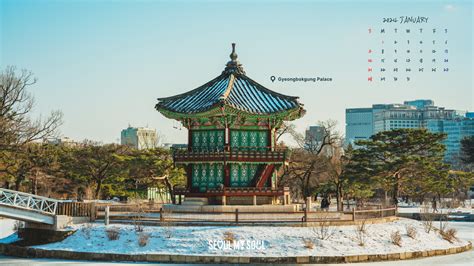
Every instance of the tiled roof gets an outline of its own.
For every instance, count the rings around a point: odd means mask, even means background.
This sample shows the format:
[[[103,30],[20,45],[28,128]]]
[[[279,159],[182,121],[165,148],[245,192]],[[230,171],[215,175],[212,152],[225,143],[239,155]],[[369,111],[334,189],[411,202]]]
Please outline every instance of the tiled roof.
[[[270,90],[259,84],[246,76],[241,65],[237,60],[237,56],[233,48],[231,58],[222,74],[209,82],[191,91],[171,97],[161,98],[155,108],[168,110],[173,112],[190,114],[204,112],[212,108],[217,105],[222,106],[228,105],[238,110],[254,114],[270,114],[292,109],[303,106],[297,101],[298,97],[287,96]]]

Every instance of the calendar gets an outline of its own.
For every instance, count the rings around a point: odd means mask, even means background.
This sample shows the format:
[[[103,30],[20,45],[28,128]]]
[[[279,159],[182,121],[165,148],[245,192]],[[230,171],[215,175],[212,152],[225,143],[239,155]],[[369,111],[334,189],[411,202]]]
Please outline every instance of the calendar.
[[[368,82],[410,82],[421,76],[436,75],[446,75],[451,71],[449,54],[451,49],[449,48],[450,42],[449,37],[450,31],[448,27],[441,27],[432,23],[430,17],[422,16],[399,16],[397,17],[383,17],[374,26],[367,29],[369,41],[369,47],[367,47],[367,64]]]

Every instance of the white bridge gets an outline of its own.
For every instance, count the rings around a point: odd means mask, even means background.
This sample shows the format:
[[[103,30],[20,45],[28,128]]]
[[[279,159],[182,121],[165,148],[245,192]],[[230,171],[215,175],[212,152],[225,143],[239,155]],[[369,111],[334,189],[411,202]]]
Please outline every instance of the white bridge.
[[[56,212],[58,205],[61,201],[59,200],[49,198],[21,192],[0,188],[0,217],[5,217],[21,221],[54,225],[55,221]]]

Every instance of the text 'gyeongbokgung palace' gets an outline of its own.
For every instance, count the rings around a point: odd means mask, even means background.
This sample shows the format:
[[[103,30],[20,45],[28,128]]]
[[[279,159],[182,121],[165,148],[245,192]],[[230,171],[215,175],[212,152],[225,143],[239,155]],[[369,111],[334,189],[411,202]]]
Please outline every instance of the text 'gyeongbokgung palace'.
[[[289,198],[288,189],[279,188],[277,170],[288,160],[286,149],[276,147],[276,131],[283,122],[300,118],[305,112],[297,97],[287,96],[270,90],[247,77],[235,54],[235,44],[232,44],[231,58],[221,75],[201,86],[188,92],[167,98],[159,98],[155,108],[166,117],[177,120],[188,129],[188,148],[181,150],[174,150],[173,157],[175,163],[184,165],[187,175],[187,188],[175,188],[175,194],[191,198],[201,197],[206,198],[210,204],[251,205],[276,203],[279,196],[284,196],[284,204],[288,203]]]

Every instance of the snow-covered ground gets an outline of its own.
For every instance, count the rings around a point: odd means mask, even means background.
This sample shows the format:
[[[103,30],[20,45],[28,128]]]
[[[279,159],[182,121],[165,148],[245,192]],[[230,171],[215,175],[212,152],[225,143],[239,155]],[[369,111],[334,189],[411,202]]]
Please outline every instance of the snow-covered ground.
[[[0,216],[0,239],[7,237],[14,233],[14,227],[16,222],[15,220],[2,218]]]
[[[350,255],[361,254],[379,254],[437,249],[446,249],[452,247],[467,245],[467,241],[459,239],[452,244],[442,238],[435,232],[425,233],[422,224],[417,221],[406,219],[402,219],[394,222],[381,224],[367,225],[366,241],[364,246],[360,246],[356,236],[356,226],[343,226],[330,228],[333,232],[332,236],[325,240],[318,239],[317,234],[318,227],[314,228],[302,227],[247,227],[243,226],[229,227],[210,226],[206,227],[145,227],[144,232],[150,236],[148,245],[142,247],[138,246],[138,234],[132,225],[111,225],[107,226],[96,224],[89,228],[85,226],[77,226],[78,231],[74,234],[61,242],[53,243],[35,247],[43,249],[109,253],[140,254],[146,253],[161,254],[213,255],[252,256],[305,256],[309,255],[318,256]],[[119,232],[119,240],[109,240],[105,232],[106,228],[116,228]],[[395,245],[390,242],[390,234],[398,230],[402,238],[401,247]],[[418,235],[413,239],[407,236],[405,228],[409,225],[415,227]],[[234,244],[223,240],[226,232],[231,232],[235,237]],[[304,240],[311,241],[315,244],[312,249],[305,247]]]
[[[455,208],[438,208],[437,212],[445,214],[450,213],[457,214],[455,213],[460,213],[467,214],[465,213],[474,214],[474,209],[472,208],[474,205],[474,201],[472,200],[465,200],[461,207]],[[411,203],[413,202],[407,203],[401,201],[398,205],[398,210],[396,210],[400,213],[421,213],[422,211],[422,207],[417,203]],[[431,204],[426,205],[430,208],[430,211],[432,211],[431,206]]]
[[[464,213],[474,214],[474,209],[465,207],[461,207],[457,208],[450,208],[452,209],[446,208],[440,208],[436,211],[439,213],[447,214]],[[420,213],[422,212],[422,208],[418,206],[403,207],[399,206],[397,210],[400,213]]]
[[[420,266],[424,265],[435,266],[470,266],[474,260],[474,250],[447,256],[439,256],[421,259],[406,261],[394,261],[370,263],[358,263],[359,266],[400,266],[407,265]],[[150,265],[147,263],[130,263],[108,262],[71,261],[54,259],[32,259],[8,257],[0,256],[0,265],[13,265],[17,266],[24,265],[50,265],[80,265],[82,266],[97,265]],[[459,238],[465,241],[469,241],[474,242],[474,223],[470,222],[450,222],[449,226],[457,229]],[[0,219],[0,231],[13,233],[14,220]],[[290,228],[291,230],[296,228]],[[369,231],[371,230],[369,226]]]

